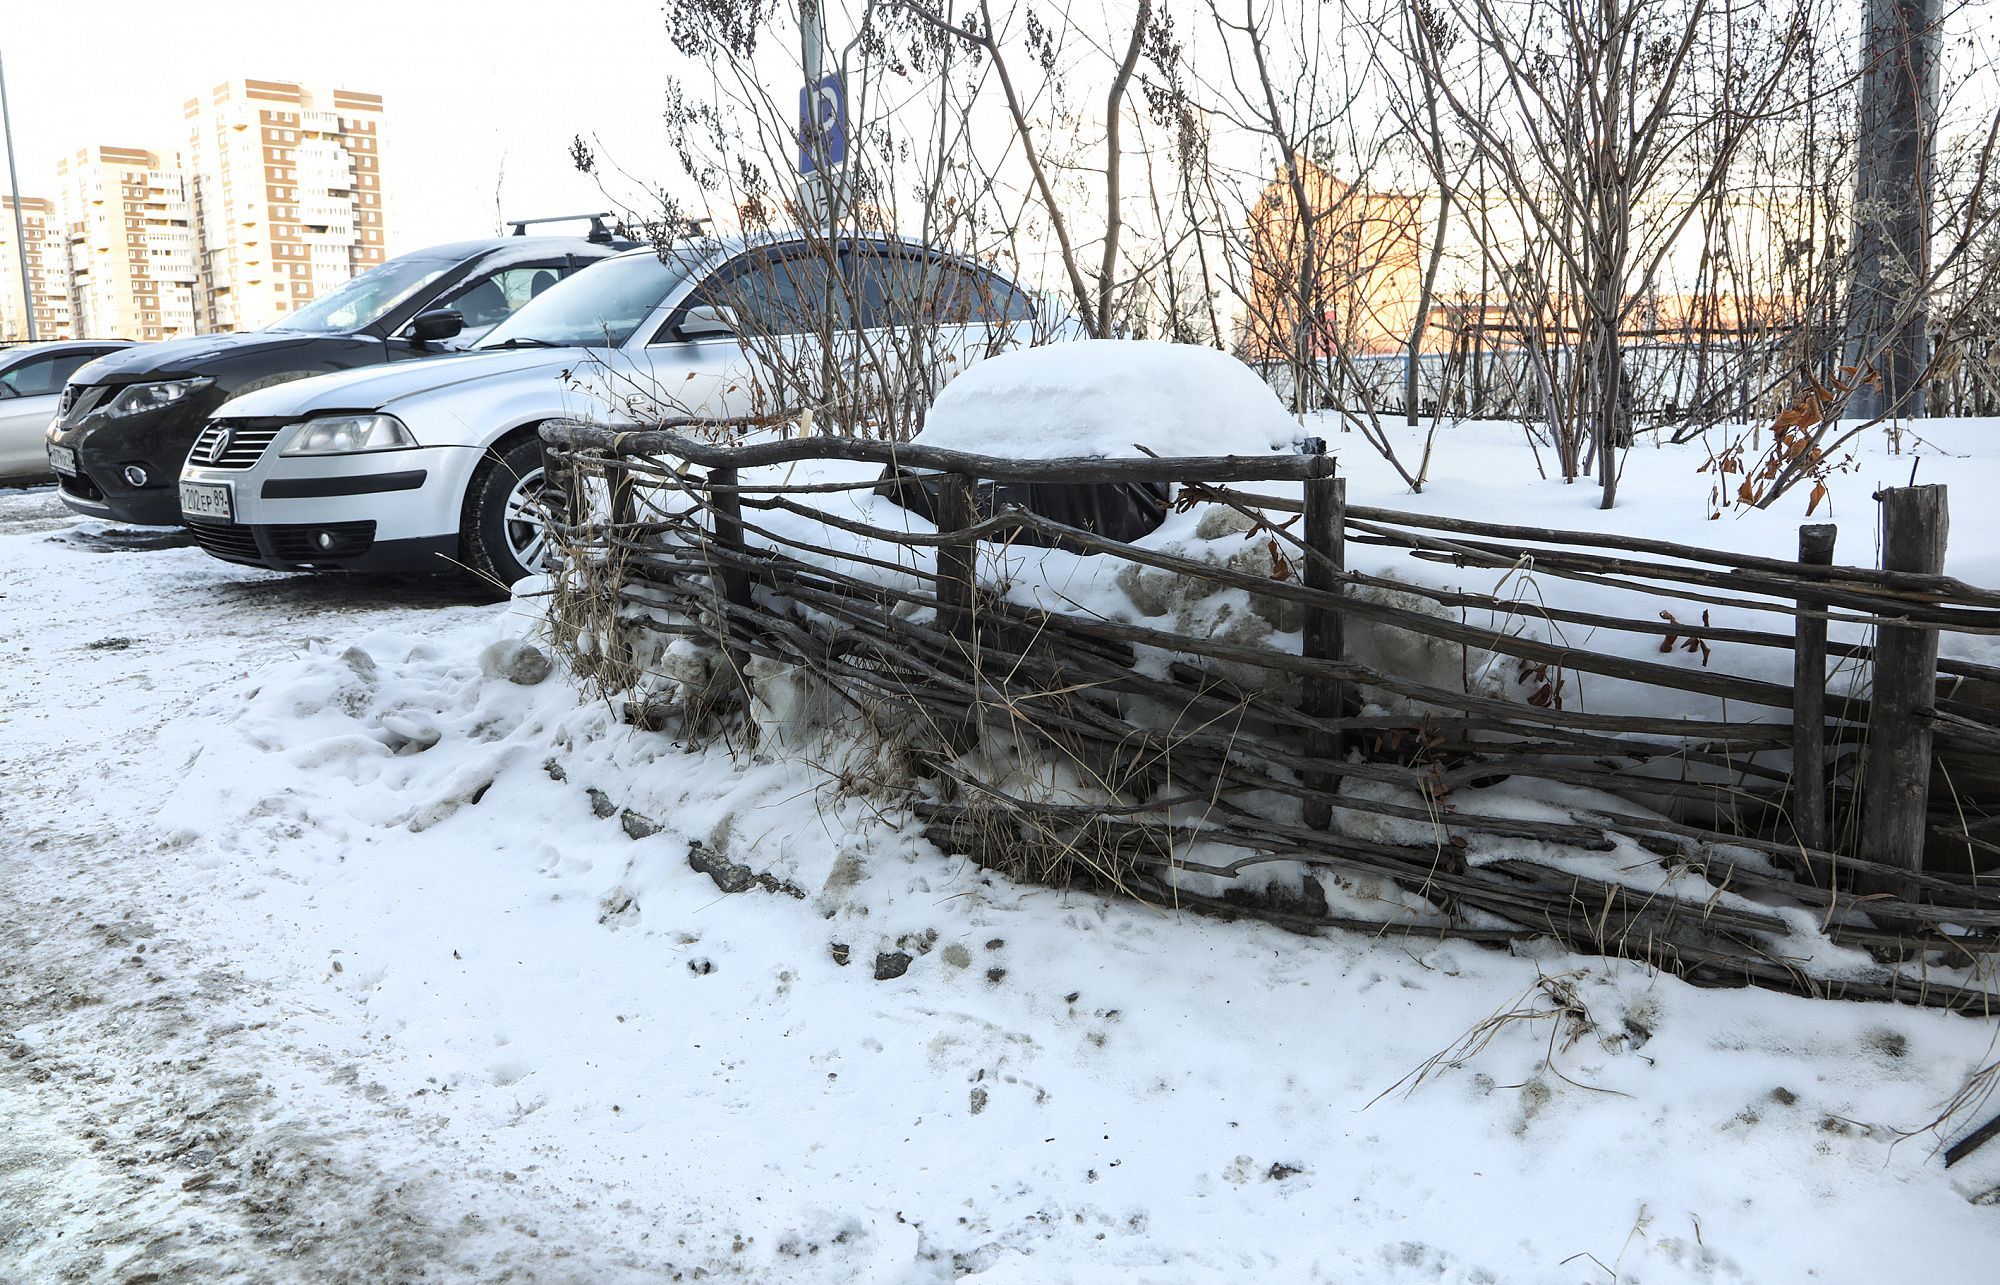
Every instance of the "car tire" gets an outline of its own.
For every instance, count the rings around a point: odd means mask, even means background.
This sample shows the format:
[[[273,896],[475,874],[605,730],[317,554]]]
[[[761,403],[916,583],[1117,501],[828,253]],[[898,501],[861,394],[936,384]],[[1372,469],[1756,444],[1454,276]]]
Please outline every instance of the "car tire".
[[[519,580],[542,571],[541,556],[547,548],[545,531],[532,515],[540,508],[544,469],[540,439],[530,436],[491,448],[474,474],[466,500],[461,538],[463,561],[475,576],[495,588],[509,588]]]

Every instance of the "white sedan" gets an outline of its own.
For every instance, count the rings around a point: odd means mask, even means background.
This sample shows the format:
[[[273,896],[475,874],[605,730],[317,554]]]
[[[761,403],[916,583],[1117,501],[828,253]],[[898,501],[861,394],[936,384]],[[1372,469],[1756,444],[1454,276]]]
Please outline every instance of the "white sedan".
[[[64,385],[72,373],[95,358],[132,346],[123,340],[62,340],[0,350],[0,483],[45,480],[54,477],[44,433],[57,414]]]
[[[910,243],[879,237],[842,239],[837,252],[799,237],[691,241],[633,251],[588,267],[524,306],[467,355],[325,375],[246,393],[221,406],[192,449],[179,485],[183,518],[207,552],[230,561],[296,570],[441,571],[459,565],[497,584],[509,585],[538,568],[542,555],[540,425],[557,418],[639,427],[679,414],[726,418],[810,407],[832,397],[927,398],[945,378],[989,353],[1034,341],[1038,305],[1024,289],[986,267]]]

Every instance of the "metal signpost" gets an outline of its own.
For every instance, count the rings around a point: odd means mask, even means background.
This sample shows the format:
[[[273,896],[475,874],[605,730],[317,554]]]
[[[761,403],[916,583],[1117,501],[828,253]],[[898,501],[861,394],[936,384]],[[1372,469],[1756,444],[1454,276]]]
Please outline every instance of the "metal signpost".
[[[27,339],[32,343],[37,340],[33,293],[26,249],[22,207],[11,135],[11,118],[7,103],[4,74],[4,61],[0,59],[0,133],[4,133],[8,165],[9,181],[22,286]]]
[[[811,81],[800,90],[799,129],[799,163],[802,202],[817,223],[825,221],[830,211],[828,196],[833,170],[845,164],[847,148],[847,125],[844,87],[838,75],[825,75]]]
[[[840,75],[823,73],[824,32],[820,1],[814,0],[802,7],[801,46],[803,79],[798,120],[800,195],[803,214],[831,237],[834,223],[831,196],[832,170],[846,163],[847,119],[845,86]]]

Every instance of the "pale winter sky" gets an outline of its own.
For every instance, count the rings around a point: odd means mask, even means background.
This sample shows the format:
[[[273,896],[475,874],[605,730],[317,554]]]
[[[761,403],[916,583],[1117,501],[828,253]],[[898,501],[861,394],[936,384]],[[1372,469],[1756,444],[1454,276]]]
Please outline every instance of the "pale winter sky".
[[[501,0],[464,4],[419,0],[349,0],[327,5],[238,0],[0,0],[0,37],[22,194],[54,197],[56,159],[83,146],[99,144],[174,150],[185,148],[184,102],[239,75],[378,92],[385,97],[384,153],[391,253],[496,231],[495,188],[505,175],[499,204],[508,218],[606,209],[592,181],[574,172],[566,153],[573,134],[600,135],[604,152],[632,174],[666,178],[668,159],[660,120],[669,70],[675,63],[657,0],[598,0],[571,5]]]

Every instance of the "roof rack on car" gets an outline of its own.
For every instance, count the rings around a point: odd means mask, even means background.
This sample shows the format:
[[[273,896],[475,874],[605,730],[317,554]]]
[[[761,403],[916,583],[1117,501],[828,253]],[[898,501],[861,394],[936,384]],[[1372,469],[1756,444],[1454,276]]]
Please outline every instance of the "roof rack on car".
[[[526,236],[528,226],[588,219],[591,225],[586,239],[593,244],[611,244],[614,240],[613,232],[604,221],[614,216],[609,212],[581,214],[516,220],[506,220],[512,227],[512,235],[518,237]]]

